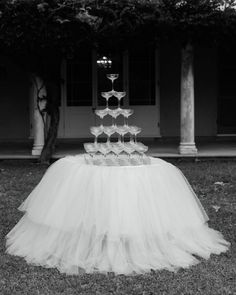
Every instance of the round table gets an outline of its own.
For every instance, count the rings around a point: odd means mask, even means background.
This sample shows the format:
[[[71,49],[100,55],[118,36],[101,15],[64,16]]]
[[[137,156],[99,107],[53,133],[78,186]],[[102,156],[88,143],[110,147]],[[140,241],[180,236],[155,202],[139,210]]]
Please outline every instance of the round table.
[[[199,262],[193,254],[208,259],[211,253],[218,254],[227,250],[229,245],[220,233],[207,226],[208,217],[196,195],[185,177],[177,167],[159,158],[150,158],[150,164],[137,166],[103,166],[87,165],[83,155],[68,156],[57,161],[51,165],[39,183],[18,209],[26,213],[7,236],[7,252],[14,255],[23,256],[27,262],[48,267],[55,267],[60,271],[69,274],[79,274],[83,272],[114,272],[118,274],[131,274],[148,272],[152,269],[167,269],[174,272],[181,267],[188,267]]]

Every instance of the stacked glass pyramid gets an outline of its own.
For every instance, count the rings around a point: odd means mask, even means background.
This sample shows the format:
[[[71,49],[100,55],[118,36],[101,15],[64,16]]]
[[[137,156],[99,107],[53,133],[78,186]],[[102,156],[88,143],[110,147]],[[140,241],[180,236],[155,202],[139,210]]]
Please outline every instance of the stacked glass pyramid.
[[[99,126],[94,126],[90,127],[90,131],[94,136],[94,142],[90,143],[84,143],[84,147],[86,152],[85,157],[87,163],[95,165],[121,166],[130,165],[142,165],[150,163],[150,159],[146,155],[148,147],[142,143],[137,141],[137,135],[141,132],[141,128],[133,125],[129,125],[128,120],[130,116],[135,112],[131,109],[121,108],[121,99],[126,96],[126,92],[114,91],[114,82],[119,76],[119,74],[107,74],[107,78],[112,82],[112,90],[105,92],[101,92],[101,96],[106,100],[106,108],[102,109],[98,109],[94,112],[100,119],[101,122]],[[114,96],[117,100],[118,106],[114,108],[109,107],[109,99]],[[105,116],[111,116],[111,125],[103,125],[103,120]],[[123,125],[117,125],[117,119],[120,115],[123,117]],[[99,142],[99,137],[105,133],[106,138],[106,142]]]

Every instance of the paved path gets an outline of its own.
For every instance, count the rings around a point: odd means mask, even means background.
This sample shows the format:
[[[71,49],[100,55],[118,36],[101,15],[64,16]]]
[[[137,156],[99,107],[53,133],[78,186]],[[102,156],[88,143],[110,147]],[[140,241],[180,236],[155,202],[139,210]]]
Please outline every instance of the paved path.
[[[229,142],[225,141],[203,142],[197,143],[198,153],[195,157],[236,157],[236,141],[231,141]],[[31,156],[31,144],[27,143],[0,143],[0,159],[33,159],[38,157],[36,156]],[[143,143],[148,144],[149,148],[148,154],[155,157],[168,158],[172,158],[193,157],[188,155],[180,155],[178,152],[178,143],[172,142],[147,141]],[[63,142],[65,143],[61,143],[57,144],[56,151],[53,156],[53,158],[59,158],[63,157],[67,155],[74,155],[80,153],[84,153],[83,144],[81,143]]]

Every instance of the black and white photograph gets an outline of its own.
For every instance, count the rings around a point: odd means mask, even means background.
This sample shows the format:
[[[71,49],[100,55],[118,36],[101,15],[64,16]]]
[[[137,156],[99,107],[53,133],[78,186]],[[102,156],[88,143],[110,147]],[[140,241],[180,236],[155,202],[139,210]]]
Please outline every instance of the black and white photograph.
[[[0,295],[236,295],[236,0],[0,0]]]

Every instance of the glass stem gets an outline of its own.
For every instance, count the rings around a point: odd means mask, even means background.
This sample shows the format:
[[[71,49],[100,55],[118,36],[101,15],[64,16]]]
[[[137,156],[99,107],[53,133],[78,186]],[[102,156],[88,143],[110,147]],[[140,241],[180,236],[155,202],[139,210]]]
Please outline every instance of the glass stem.
[[[121,135],[119,133],[118,138],[118,142],[120,145],[121,141]]]

